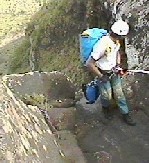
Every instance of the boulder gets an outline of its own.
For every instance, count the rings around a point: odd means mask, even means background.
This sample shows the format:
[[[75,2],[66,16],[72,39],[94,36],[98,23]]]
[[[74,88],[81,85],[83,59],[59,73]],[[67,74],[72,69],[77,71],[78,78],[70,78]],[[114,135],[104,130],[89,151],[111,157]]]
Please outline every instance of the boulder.
[[[23,98],[25,96],[30,96],[34,98],[35,98],[35,96],[43,95],[47,101],[51,102],[51,105],[53,105],[56,107],[68,107],[73,105],[74,104],[75,96],[75,87],[74,85],[67,76],[62,73],[54,71],[54,72],[47,73],[45,72],[32,72],[24,74],[17,74],[7,75],[3,77],[3,79],[5,82],[14,93],[19,96]]]

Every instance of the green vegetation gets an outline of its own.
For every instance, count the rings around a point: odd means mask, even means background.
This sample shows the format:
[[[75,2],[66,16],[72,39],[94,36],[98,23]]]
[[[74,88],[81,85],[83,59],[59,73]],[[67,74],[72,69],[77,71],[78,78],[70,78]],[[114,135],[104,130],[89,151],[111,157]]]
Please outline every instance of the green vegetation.
[[[23,73],[32,69],[30,66],[32,55],[33,53],[36,63],[36,70],[41,71],[60,71],[66,73],[75,83],[79,85],[83,82],[86,75],[82,67],[82,63],[80,62],[79,41],[79,35],[89,24],[87,26],[87,18],[90,22],[86,15],[88,12],[88,18],[90,15],[94,22],[97,21],[92,16],[92,12],[89,16],[89,12],[96,7],[96,3],[92,4],[92,0],[88,5],[84,0],[51,0],[47,1],[35,15],[33,15],[25,31],[25,40],[20,46],[14,53],[9,67],[9,73]],[[100,9],[102,4],[98,0],[98,6]],[[102,26],[102,21],[100,21],[100,24],[96,23],[97,25]],[[101,12],[102,15],[102,9]],[[105,18],[105,12],[104,15]]]
[[[76,83],[82,83],[83,78],[83,74],[80,61],[79,50],[79,39],[78,35],[83,29],[84,17],[80,18],[80,11],[78,7],[80,6],[80,2],[71,0],[57,0],[50,2],[42,7],[42,9],[33,16],[25,32],[26,36],[25,41],[21,44],[19,48],[16,49],[11,60],[9,69],[9,73],[23,73],[30,70],[29,63],[30,47],[30,43],[29,38],[32,38],[33,42],[32,43],[32,49],[38,51],[40,55],[39,62],[39,66],[41,71],[54,71],[52,70],[60,71],[65,73]]]
[[[28,63],[29,53],[28,49],[30,45],[28,40],[24,40],[20,46],[21,47],[19,47],[14,51],[14,55],[12,56],[10,65],[9,66],[9,73],[24,73],[29,71]]]
[[[30,15],[31,15],[36,12],[39,8],[40,7],[38,3],[34,0],[28,0],[21,2],[21,5],[18,0],[0,0],[0,17],[1,15],[0,22],[1,26],[0,27],[0,41],[3,37],[4,39],[6,36],[14,34],[14,35],[19,32],[23,31],[26,24],[27,23],[28,23],[30,19]]]
[[[3,75],[10,73],[17,72],[22,72],[30,70],[28,69],[24,70],[24,67],[22,67],[21,58],[23,56],[23,59],[28,56],[18,55],[20,54],[13,54],[15,53],[15,49],[19,46],[19,48],[21,52],[23,51],[19,45],[21,45],[20,44],[24,46],[22,43],[24,34],[24,30],[27,25],[29,22],[32,15],[38,11],[41,7],[37,1],[35,0],[0,0],[0,49],[0,58],[1,62],[0,67],[0,74]],[[9,58],[12,58],[12,62],[9,67]],[[24,42],[26,48],[26,42],[28,41]],[[19,57],[21,60],[19,62]]]

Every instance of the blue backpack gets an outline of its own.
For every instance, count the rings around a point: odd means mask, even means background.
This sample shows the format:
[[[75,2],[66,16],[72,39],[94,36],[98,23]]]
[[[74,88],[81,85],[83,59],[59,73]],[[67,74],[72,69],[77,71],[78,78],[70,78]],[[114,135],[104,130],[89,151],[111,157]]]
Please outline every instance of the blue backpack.
[[[91,54],[92,51],[94,46],[102,37],[107,35],[108,34],[107,30],[103,29],[95,28],[91,28],[93,29],[89,29],[85,30],[81,35],[80,33],[80,54],[82,63],[85,64],[87,60]]]
[[[80,52],[81,60],[84,65],[91,54],[91,53],[93,50],[94,45],[104,36],[106,36],[108,34],[107,30],[103,29],[95,28],[91,28],[93,29],[89,29],[85,30],[81,35],[80,33]],[[94,104],[100,95],[99,86],[99,84],[97,80],[94,80],[87,84],[83,84],[82,87],[82,89],[84,93],[84,95],[87,101],[87,104]]]

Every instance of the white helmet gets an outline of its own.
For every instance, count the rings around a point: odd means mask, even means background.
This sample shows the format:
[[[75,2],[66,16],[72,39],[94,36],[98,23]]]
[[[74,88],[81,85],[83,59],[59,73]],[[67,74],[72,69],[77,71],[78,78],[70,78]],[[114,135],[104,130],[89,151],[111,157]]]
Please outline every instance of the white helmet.
[[[119,20],[115,22],[111,27],[112,32],[118,35],[122,35],[123,36],[128,34],[129,30],[129,26],[126,21],[125,23],[123,20]]]

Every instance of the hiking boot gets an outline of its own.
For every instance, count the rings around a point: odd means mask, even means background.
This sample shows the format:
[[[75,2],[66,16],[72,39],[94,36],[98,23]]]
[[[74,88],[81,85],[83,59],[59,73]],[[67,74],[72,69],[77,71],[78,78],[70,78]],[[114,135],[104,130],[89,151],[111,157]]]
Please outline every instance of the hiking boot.
[[[111,120],[113,118],[111,113],[109,107],[102,107],[102,108],[104,115],[105,119]]]
[[[123,114],[123,119],[125,122],[126,123],[131,126],[135,126],[136,124],[133,120],[130,114],[129,113],[127,114]]]

